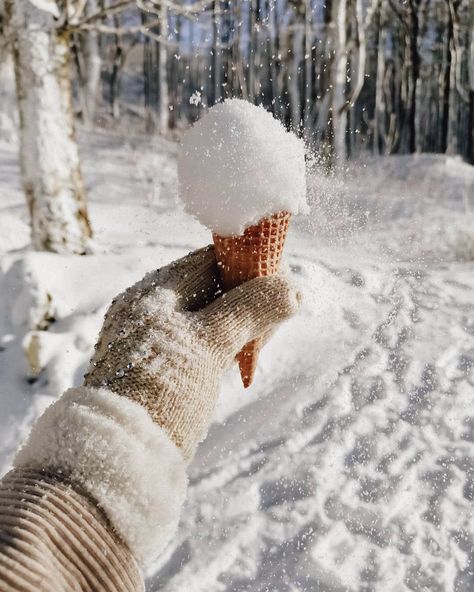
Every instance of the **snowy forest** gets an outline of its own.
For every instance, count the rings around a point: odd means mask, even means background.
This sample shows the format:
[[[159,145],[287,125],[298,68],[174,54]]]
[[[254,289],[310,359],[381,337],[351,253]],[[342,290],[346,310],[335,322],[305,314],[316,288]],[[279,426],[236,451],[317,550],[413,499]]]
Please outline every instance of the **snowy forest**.
[[[0,0],[0,476],[12,470],[14,455],[36,421],[68,388],[82,387],[110,301],[148,273],[214,241],[198,214],[211,204],[216,180],[252,177],[256,192],[237,204],[235,218],[263,191],[287,192],[278,203],[303,186],[306,207],[291,217],[283,257],[301,292],[301,311],[279,327],[260,353],[253,384],[244,392],[236,364],[225,375],[207,436],[189,466],[187,492],[177,531],[143,571],[148,592],[474,592],[474,0]],[[250,144],[233,149],[229,177],[220,175],[228,145],[210,133],[205,118],[229,99],[245,101],[241,123]],[[182,155],[186,156],[194,210],[185,207]],[[192,129],[205,129],[195,154],[187,150]],[[289,160],[301,156],[302,180],[294,184]],[[272,121],[267,130],[248,103],[261,107]],[[0,503],[0,590],[2,582],[2,514],[8,503]],[[278,138],[289,136],[293,140],[279,153]],[[261,133],[259,144],[251,145],[253,126]],[[230,181],[227,195],[240,199]]]
[[[146,117],[148,131],[158,128],[162,133],[181,128],[198,117],[202,109],[228,97],[241,97],[263,105],[323,152],[342,158],[359,154],[364,148],[381,154],[424,152],[459,154],[469,162],[474,162],[473,136],[473,9],[469,0],[332,0],[328,2],[269,0],[202,2],[102,2],[90,0],[80,2],[50,3],[50,25],[55,44],[62,45],[71,70],[66,73],[73,83],[76,115],[89,126],[101,112],[119,120],[122,112]],[[7,26],[8,1],[1,21],[4,32]],[[2,48],[2,63],[9,53]]]
[[[365,152],[382,155],[430,152],[458,155],[474,164],[474,10],[469,0],[358,0],[302,1],[168,2],[140,1],[100,2],[93,0],[77,2],[16,3],[5,0],[1,15],[2,43],[0,57],[4,135],[15,129],[14,78],[18,87],[21,146],[34,146],[36,134],[46,157],[48,143],[55,152],[57,140],[63,144],[69,156],[56,163],[58,176],[60,167],[67,167],[76,216],[60,246],[39,227],[42,223],[33,218],[33,242],[43,249],[82,252],[91,233],[84,200],[79,160],[72,140],[76,121],[87,128],[116,126],[118,122],[167,137],[175,137],[206,108],[228,97],[239,97],[267,108],[290,129],[301,135],[328,169]],[[22,162],[30,208],[35,207],[35,183],[47,184],[35,162],[23,155]],[[37,126],[45,109],[54,115],[54,121]],[[36,74],[46,72],[47,80]]]

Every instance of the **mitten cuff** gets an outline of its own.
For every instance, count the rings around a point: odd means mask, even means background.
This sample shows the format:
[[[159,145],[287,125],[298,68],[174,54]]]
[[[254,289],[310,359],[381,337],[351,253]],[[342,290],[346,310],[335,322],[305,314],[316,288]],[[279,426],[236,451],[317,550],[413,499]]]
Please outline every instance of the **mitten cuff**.
[[[181,453],[162,428],[153,422],[146,410],[136,403],[104,389],[81,387],[70,389],[57,401],[49,407],[35,425],[26,444],[17,453],[14,464],[18,468],[50,469],[76,483],[91,495],[105,511],[114,527],[128,545],[140,564],[146,564],[159,554],[176,529],[187,486],[186,465]]]

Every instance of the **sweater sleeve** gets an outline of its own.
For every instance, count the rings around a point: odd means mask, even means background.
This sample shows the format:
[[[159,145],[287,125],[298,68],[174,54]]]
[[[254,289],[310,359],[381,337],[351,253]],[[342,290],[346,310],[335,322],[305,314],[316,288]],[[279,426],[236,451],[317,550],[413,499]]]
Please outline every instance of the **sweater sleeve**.
[[[145,409],[136,403],[103,389],[80,387],[68,391],[47,409],[34,426],[28,440],[15,457],[13,469],[0,484],[0,590],[47,590],[52,592],[74,590],[134,591],[143,589],[138,567],[150,563],[163,549],[175,533],[187,486],[186,465],[181,453],[163,429],[152,421]]]
[[[14,469],[0,482],[0,592],[70,592],[75,591],[100,592],[138,592],[145,588],[136,562],[128,547],[113,529],[104,512],[100,510],[92,499],[56,476],[35,470]]]

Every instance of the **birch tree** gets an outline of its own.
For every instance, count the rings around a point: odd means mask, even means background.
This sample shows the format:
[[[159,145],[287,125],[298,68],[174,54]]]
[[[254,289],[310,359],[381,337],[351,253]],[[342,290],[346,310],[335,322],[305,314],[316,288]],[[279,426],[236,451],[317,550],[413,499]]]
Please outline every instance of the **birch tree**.
[[[5,0],[5,7],[7,16],[8,32],[12,40],[19,118],[20,157],[23,185],[31,219],[32,244],[35,249],[72,254],[86,254],[92,232],[86,206],[77,145],[75,141],[69,63],[69,40],[67,31],[58,27],[59,9],[52,0],[39,3],[32,0]]]
[[[332,0],[333,17],[332,20],[334,24],[334,69],[332,95],[332,123],[334,139],[334,150],[336,162],[340,164],[346,157],[347,113],[345,109],[346,99],[347,55],[346,17],[347,11],[347,0]]]
[[[346,82],[348,62],[346,41],[347,41],[347,0],[327,0],[325,6],[326,36],[327,34],[331,55],[331,73],[328,91],[330,97],[329,118],[329,132],[328,136],[331,143],[332,156],[336,164],[340,164],[346,157],[347,113],[345,109],[346,99]]]

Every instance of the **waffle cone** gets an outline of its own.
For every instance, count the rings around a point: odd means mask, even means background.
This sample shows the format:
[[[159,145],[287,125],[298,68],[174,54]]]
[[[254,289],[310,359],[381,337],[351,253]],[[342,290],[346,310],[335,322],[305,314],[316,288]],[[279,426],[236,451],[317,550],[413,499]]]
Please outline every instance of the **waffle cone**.
[[[274,274],[278,271],[289,224],[290,214],[286,212],[281,212],[270,217],[262,219],[258,224],[250,226],[245,230],[243,235],[223,237],[214,233],[213,236],[215,251],[224,290],[229,290],[251,279]],[[264,338],[260,337],[246,344],[237,356],[241,376],[245,389],[252,383],[256,368],[259,353],[264,343]]]

